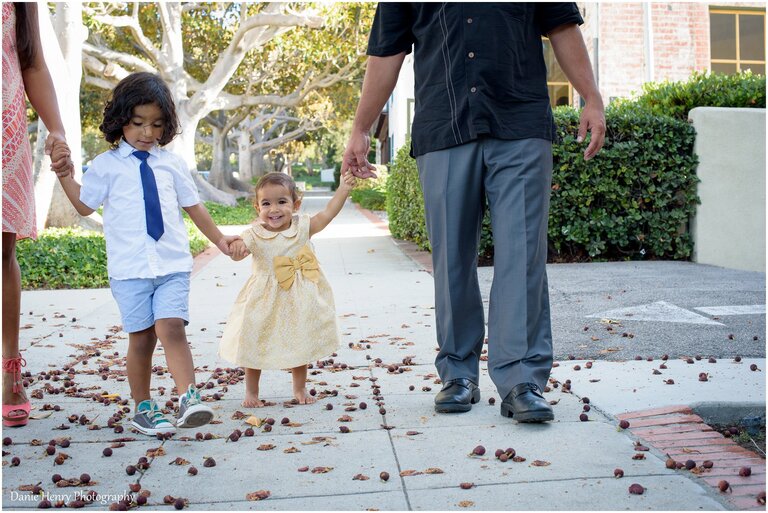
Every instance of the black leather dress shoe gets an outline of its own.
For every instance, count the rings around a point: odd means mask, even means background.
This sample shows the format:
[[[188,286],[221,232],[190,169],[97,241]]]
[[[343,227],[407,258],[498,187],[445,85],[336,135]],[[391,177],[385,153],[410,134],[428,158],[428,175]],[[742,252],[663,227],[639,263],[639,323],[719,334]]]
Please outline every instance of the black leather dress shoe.
[[[435,411],[442,413],[449,413],[466,412],[471,409],[471,405],[480,401],[480,392],[478,386],[470,380],[466,378],[460,378],[444,382],[442,390],[435,396]]]
[[[501,415],[513,418],[519,422],[524,423],[533,423],[550,421],[554,420],[553,410],[542,395],[538,385],[531,383],[522,383],[515,386],[502,402],[501,407]]]

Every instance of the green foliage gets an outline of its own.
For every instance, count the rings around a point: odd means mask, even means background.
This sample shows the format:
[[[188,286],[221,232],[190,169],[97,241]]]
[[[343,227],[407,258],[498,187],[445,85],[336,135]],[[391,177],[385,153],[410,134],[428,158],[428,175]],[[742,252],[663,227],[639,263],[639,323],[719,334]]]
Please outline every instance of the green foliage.
[[[106,245],[103,233],[84,230],[80,228],[48,228],[41,232],[37,240],[24,239],[17,242],[17,258],[20,266],[23,290],[46,289],[71,289],[108,287]],[[185,219],[189,237],[191,251],[194,256],[206,249],[210,244],[208,240],[189,219]]]
[[[553,175],[548,236],[553,259],[568,261],[643,258],[688,259],[694,246],[686,227],[698,201],[696,194],[695,158],[693,154],[694,130],[687,123],[663,116],[655,116],[634,106],[619,106],[606,111],[607,133],[605,146],[597,157],[587,163],[583,159],[584,144],[575,143],[579,112],[572,108],[555,109],[559,140],[553,146]],[[390,230],[395,237],[412,240],[425,250],[429,248],[424,220],[423,201],[415,161],[408,156],[409,146],[407,142],[400,150],[392,166],[387,199]],[[481,261],[492,261],[493,251],[490,218],[486,212],[480,241],[479,256]]]
[[[187,229],[191,254],[194,256],[205,250],[211,243],[194,224],[190,219],[186,218],[184,221]]]
[[[559,142],[553,145],[553,173],[548,236],[558,257],[568,260],[597,259],[656,258],[688,259],[694,246],[687,225],[697,205],[695,169],[697,162],[693,152],[695,132],[688,123],[667,117],[650,114],[635,107],[617,106],[606,111],[607,130],[605,147],[597,157],[586,163],[583,158],[584,145],[575,142],[579,122],[577,109],[559,109],[555,112]]]
[[[106,267],[106,247],[103,234],[75,228],[50,228],[41,232],[37,240],[24,239],[17,242],[17,258],[21,269],[22,289],[97,288],[108,286]]]
[[[357,180],[357,184],[350,194],[352,201],[359,204],[362,207],[371,210],[386,210],[387,183],[388,179],[388,171],[385,165],[376,165],[376,171],[377,177],[372,179]]]
[[[431,250],[426,229],[424,213],[424,202],[415,159],[410,156],[410,138],[398,151],[390,167],[390,171],[387,183],[386,208],[390,231],[394,237],[411,241],[417,244],[422,249]]]
[[[251,223],[257,216],[256,212],[251,200],[247,198],[238,198],[236,206],[228,206],[212,202],[205,202],[205,205],[216,225],[246,225]]]
[[[634,100],[625,100],[620,103],[634,104],[656,115],[664,115],[686,120],[691,109],[702,106],[721,107],[766,108],[766,75],[755,75],[749,70],[738,74],[714,74],[694,72],[687,81],[676,82],[648,83],[643,86],[643,94]]]
[[[341,171],[341,163],[339,162],[334,165],[334,182],[331,188],[334,192],[337,189],[340,183]]]

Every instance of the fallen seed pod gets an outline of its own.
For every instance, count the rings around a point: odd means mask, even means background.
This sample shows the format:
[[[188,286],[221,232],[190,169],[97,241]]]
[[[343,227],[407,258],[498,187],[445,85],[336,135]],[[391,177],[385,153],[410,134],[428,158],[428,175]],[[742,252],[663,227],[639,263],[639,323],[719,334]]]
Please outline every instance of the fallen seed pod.
[[[714,465],[714,463],[710,460],[705,460],[702,464],[703,467],[707,469],[711,469]]]
[[[725,480],[720,480],[722,481],[719,481],[717,486],[721,493],[725,493],[726,492],[731,488],[729,482]]]
[[[198,470],[196,467],[192,466],[188,469],[187,473],[192,476],[194,476],[198,474]]]
[[[474,483],[464,482],[460,484],[460,488],[466,490],[471,489],[473,486],[474,488]]]
[[[739,476],[744,477],[749,477],[751,474],[751,467],[741,467],[739,471]]]
[[[486,450],[484,446],[480,445],[477,445],[472,451],[471,455],[482,456],[485,454]]]
[[[390,476],[388,472],[384,471],[380,473],[380,479],[385,482],[389,480]]]
[[[624,472],[623,469],[619,468],[616,468],[614,471],[614,477],[617,478],[621,478],[624,476]]]
[[[695,468],[696,466],[696,465],[695,461],[691,460],[687,460],[685,463],[685,467],[687,470],[691,470]]]
[[[631,494],[635,494],[640,495],[644,493],[645,489],[644,487],[639,484],[635,483],[634,483],[630,485],[629,489],[629,493]]]
[[[619,427],[622,429],[626,429],[630,427],[630,425],[629,421],[625,420],[621,420],[619,424]]]

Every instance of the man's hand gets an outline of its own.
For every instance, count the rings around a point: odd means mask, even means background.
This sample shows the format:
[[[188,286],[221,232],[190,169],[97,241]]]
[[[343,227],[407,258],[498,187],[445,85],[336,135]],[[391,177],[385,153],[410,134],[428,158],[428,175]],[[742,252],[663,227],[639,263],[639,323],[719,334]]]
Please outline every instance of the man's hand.
[[[223,236],[221,240],[218,241],[216,245],[221,252],[228,256],[232,256],[232,245],[237,241],[243,241],[239,235],[231,235],[229,236]],[[242,247],[245,247],[244,242]]]
[[[341,175],[345,176],[348,171],[353,175],[359,178],[376,178],[376,168],[368,162],[367,155],[370,149],[370,137],[365,133],[353,130],[342,158]]]
[[[50,132],[45,143],[45,154],[51,156],[51,169],[60,177],[64,177],[69,176],[74,177],[74,165],[71,159],[71,152],[67,144],[63,134],[55,132]]]
[[[584,161],[589,160],[595,156],[600,150],[604,143],[606,129],[606,125],[603,106],[601,101],[599,104],[587,102],[580,115],[580,122],[577,139],[577,142],[582,143],[585,139],[588,130],[591,135],[590,142],[584,153]]]

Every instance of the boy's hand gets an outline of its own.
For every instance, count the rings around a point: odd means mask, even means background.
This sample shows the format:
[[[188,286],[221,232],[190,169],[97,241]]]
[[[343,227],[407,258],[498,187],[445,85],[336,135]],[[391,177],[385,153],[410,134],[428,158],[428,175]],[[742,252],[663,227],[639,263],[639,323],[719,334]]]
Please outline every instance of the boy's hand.
[[[232,256],[231,246],[234,242],[238,241],[242,242],[241,236],[237,235],[232,235],[228,236],[223,236],[222,239],[218,241],[216,245],[221,252],[228,256]],[[243,245],[244,248],[244,242]]]
[[[250,253],[245,244],[242,240],[236,240],[231,243],[229,247],[231,253],[230,257],[234,260],[241,260],[250,254]]]

